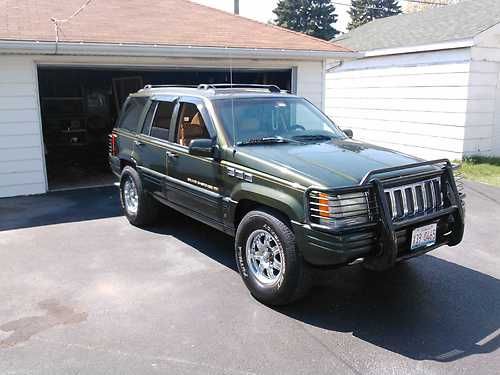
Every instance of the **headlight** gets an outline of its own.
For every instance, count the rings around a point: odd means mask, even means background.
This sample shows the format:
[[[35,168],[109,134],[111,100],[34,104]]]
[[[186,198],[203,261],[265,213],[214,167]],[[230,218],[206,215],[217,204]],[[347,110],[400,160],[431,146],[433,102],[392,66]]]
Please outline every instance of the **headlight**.
[[[317,224],[332,229],[339,229],[348,226],[367,223],[373,220],[374,211],[373,202],[370,201],[368,192],[360,192],[336,195],[322,192],[312,191],[309,196],[309,212],[311,223]]]

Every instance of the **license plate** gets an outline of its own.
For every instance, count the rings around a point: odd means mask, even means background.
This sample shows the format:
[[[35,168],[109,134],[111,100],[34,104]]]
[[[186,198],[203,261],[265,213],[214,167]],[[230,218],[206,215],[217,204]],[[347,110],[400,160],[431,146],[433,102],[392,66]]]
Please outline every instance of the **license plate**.
[[[434,245],[436,241],[436,235],[437,225],[436,223],[414,229],[412,233],[411,250],[413,250]]]

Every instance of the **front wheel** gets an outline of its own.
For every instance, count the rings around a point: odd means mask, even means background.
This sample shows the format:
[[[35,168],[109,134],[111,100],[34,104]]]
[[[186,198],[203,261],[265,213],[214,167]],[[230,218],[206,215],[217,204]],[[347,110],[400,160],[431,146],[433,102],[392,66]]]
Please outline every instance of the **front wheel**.
[[[289,226],[286,219],[279,214],[267,209],[262,209],[248,212],[239,224],[236,235],[235,246],[236,260],[240,274],[245,284],[255,298],[263,303],[271,305],[283,305],[294,301],[304,296],[310,288],[311,283],[309,271],[296,245],[294,233]]]

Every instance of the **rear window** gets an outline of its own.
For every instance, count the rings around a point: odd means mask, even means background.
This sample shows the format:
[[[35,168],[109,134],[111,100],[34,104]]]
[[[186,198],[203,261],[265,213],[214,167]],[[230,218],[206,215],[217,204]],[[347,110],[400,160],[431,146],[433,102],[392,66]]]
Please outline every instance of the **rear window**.
[[[146,98],[142,97],[130,97],[126,103],[121,116],[120,121],[119,128],[124,129],[135,132],[138,127],[138,122],[140,118],[147,100]]]

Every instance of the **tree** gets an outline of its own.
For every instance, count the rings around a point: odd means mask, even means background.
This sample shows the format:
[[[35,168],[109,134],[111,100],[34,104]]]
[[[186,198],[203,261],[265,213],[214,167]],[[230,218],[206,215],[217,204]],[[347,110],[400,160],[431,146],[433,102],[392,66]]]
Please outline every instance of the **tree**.
[[[312,36],[323,39],[329,40],[339,33],[333,26],[337,20],[337,16],[335,13],[335,8],[330,0],[280,0],[273,12],[277,15],[276,24],[280,26]]]
[[[387,17],[399,14],[401,13],[401,8],[397,0],[352,0],[350,9],[347,13],[351,16],[351,20],[347,27],[349,31],[375,19]]]

